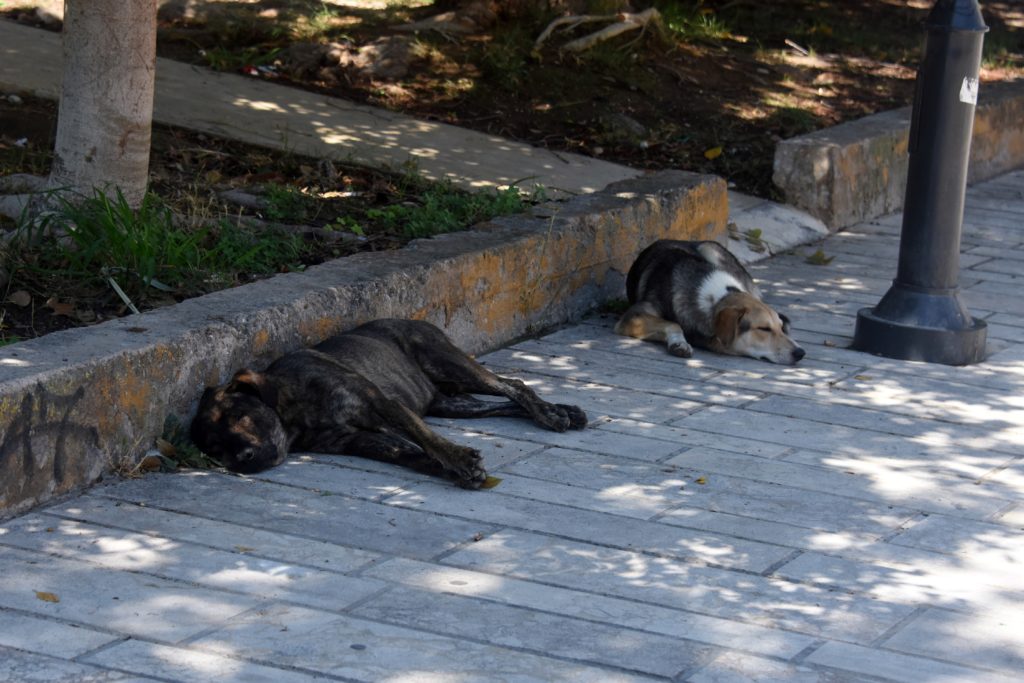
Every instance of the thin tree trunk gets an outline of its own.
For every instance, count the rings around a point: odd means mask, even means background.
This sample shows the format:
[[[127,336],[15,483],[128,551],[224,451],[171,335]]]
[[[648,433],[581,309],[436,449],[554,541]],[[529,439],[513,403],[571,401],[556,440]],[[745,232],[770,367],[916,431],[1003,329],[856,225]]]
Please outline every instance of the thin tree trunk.
[[[66,0],[63,39],[64,62],[54,159],[49,181],[50,189],[65,189],[88,194],[95,188],[109,192],[118,187],[129,202],[136,206],[142,199],[147,188],[154,86],[157,0]]]

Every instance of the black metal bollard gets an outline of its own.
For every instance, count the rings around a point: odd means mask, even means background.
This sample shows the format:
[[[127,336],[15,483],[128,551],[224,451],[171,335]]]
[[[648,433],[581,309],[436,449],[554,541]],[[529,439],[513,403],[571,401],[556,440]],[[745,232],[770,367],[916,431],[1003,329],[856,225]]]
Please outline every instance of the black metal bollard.
[[[959,297],[959,256],[968,163],[984,34],[987,30],[977,0],[938,0],[926,22],[928,31],[924,61],[918,73],[910,135],[908,175],[897,274],[892,286],[875,307],[859,310],[852,348],[893,358],[959,365],[977,362],[984,357],[987,328],[985,322],[972,318]]]

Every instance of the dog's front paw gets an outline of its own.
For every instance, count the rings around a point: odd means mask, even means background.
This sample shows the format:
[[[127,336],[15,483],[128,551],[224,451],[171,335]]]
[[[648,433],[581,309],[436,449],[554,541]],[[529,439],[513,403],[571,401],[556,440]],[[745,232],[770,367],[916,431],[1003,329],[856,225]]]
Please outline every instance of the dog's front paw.
[[[687,342],[672,342],[667,345],[668,352],[677,357],[688,358],[692,357],[693,353],[692,347]]]
[[[588,423],[587,413],[577,406],[568,404],[557,404],[557,407],[561,408],[565,413],[568,420],[568,429],[577,430],[584,429]]]
[[[446,468],[448,473],[458,486],[469,489],[479,489],[487,477],[479,451],[468,447],[459,446],[450,453],[450,459]]]

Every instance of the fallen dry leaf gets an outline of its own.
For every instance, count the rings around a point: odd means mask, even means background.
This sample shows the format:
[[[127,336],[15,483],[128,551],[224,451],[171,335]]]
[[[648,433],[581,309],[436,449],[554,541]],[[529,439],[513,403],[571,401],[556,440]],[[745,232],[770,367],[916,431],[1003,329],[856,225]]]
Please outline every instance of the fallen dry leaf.
[[[59,603],[60,601],[59,597],[55,594],[51,592],[39,591],[35,591],[35,594],[38,599],[45,602],[54,603]]]
[[[701,476],[696,479],[695,480],[696,483],[700,485],[704,485],[708,482],[707,481],[706,477]]]
[[[45,302],[45,307],[50,308],[55,315],[67,316],[68,317],[72,316],[74,312],[74,305],[66,302],[61,302],[55,297],[51,297]]]
[[[704,152],[705,159],[712,160],[719,157],[723,153],[723,149],[720,145],[709,149]]]
[[[255,551],[256,549],[252,547],[244,546],[240,545],[236,545],[234,548],[236,552],[243,553],[249,553]]]
[[[483,483],[481,484],[480,489],[488,489],[496,487],[503,479],[491,476],[487,476]]]
[[[148,472],[160,470],[163,465],[163,461],[159,456],[153,455],[148,455],[143,457],[138,466],[139,470]]]
[[[9,302],[20,307],[25,307],[31,303],[31,296],[26,290],[18,290],[10,295],[8,298]]]
[[[856,375],[855,374],[854,379],[861,381],[869,381],[873,378],[872,377],[868,375]]]
[[[177,449],[172,443],[162,438],[157,438],[155,442],[156,447],[160,454],[167,458],[174,459],[177,455]]]

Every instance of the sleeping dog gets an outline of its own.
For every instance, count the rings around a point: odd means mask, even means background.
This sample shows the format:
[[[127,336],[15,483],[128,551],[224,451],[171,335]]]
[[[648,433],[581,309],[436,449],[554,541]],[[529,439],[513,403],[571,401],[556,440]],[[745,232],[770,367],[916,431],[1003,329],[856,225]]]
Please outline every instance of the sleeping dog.
[[[547,403],[520,381],[494,375],[453,345],[440,329],[424,321],[378,320],[331,338],[310,349],[299,350],[281,357],[261,373],[246,369],[238,371],[225,386],[206,388],[191,426],[191,437],[200,449],[217,458],[230,470],[249,474],[280,464],[289,450],[355,455],[403,465],[423,472],[446,476],[465,488],[479,488],[486,478],[478,451],[438,437],[421,419],[422,415],[460,418],[503,416],[526,417],[555,432],[586,427],[587,415],[576,406]],[[505,396],[508,401],[484,401],[470,394]]]
[[[627,294],[631,307],[622,315],[615,328],[616,333],[641,339],[666,343],[670,354],[690,358],[693,345],[723,354],[747,356],[775,363],[793,365],[804,357],[805,351],[789,337],[789,320],[762,302],[760,294],[749,273],[727,249],[715,242],[659,240],[642,251],[630,269],[627,278]]]

